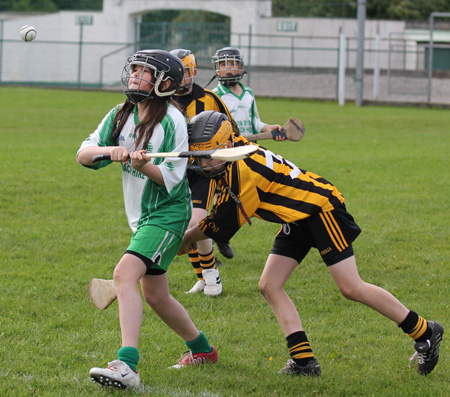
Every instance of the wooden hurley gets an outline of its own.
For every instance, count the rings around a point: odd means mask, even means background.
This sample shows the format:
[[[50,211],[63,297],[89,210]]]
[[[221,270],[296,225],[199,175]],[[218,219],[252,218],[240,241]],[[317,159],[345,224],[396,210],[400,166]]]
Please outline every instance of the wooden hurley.
[[[295,118],[290,118],[288,122],[283,126],[281,132],[276,129],[269,132],[265,132],[244,137],[250,141],[262,140],[275,139],[279,136],[283,137],[287,140],[294,141],[298,141],[302,139],[305,133],[305,129],[303,123],[299,119]]]
[[[90,283],[90,287],[89,292],[92,303],[99,309],[103,310],[110,306],[110,305],[117,297],[117,295],[113,280],[108,280],[93,278]]]

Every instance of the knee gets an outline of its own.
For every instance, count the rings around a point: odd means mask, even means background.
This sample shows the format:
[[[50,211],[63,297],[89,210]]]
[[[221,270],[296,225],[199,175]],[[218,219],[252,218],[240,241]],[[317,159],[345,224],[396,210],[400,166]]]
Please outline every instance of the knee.
[[[113,278],[116,289],[121,287],[126,281],[126,272],[120,266],[116,266],[113,273]]]
[[[274,284],[269,281],[261,279],[258,285],[259,291],[264,298],[265,298],[268,302],[275,292],[276,288],[275,288]]]
[[[350,300],[359,302],[363,293],[364,289],[364,284],[362,281],[361,283],[349,285],[339,286],[340,291],[345,298]]]
[[[154,293],[147,291],[143,290],[143,296],[145,301],[155,312],[159,312],[160,308],[164,309],[167,305],[167,297]]]
[[[158,297],[154,294],[153,294],[143,291],[143,296],[146,303],[156,312],[160,304]]]

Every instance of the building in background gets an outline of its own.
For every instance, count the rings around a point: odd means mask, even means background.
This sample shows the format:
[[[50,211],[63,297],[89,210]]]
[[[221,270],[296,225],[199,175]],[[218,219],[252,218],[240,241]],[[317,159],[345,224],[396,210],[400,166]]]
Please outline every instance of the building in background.
[[[339,51],[339,35],[344,33],[346,41],[346,94],[350,99],[354,94],[354,70],[356,61],[357,29],[356,19],[294,18],[275,18],[271,16],[272,0],[225,0],[195,1],[173,0],[139,0],[131,1],[103,0],[103,11],[63,11],[55,13],[0,13],[0,84],[24,84],[102,88],[114,89],[120,87],[119,78],[125,58],[137,49],[148,48],[193,48],[199,61],[199,83],[206,84],[214,74],[210,60],[216,49],[229,45],[239,47],[243,53],[248,73],[246,77],[256,95],[287,97],[335,99]],[[427,94],[429,28],[425,26],[411,28],[404,21],[380,21],[368,20],[365,24],[365,45],[366,97],[370,99],[373,83],[372,72],[378,64],[383,76],[389,76],[381,80],[380,100],[423,101]],[[198,23],[188,24],[163,23],[150,26],[142,21],[142,16],[157,9],[186,9],[223,14],[231,18],[229,27]],[[450,27],[435,29],[434,36],[433,69],[443,70],[438,77],[448,80],[446,73],[450,73]],[[27,43],[21,41],[19,34],[20,28],[28,23],[37,29],[37,40]],[[447,84],[433,84],[433,101],[441,103],[439,90]]]

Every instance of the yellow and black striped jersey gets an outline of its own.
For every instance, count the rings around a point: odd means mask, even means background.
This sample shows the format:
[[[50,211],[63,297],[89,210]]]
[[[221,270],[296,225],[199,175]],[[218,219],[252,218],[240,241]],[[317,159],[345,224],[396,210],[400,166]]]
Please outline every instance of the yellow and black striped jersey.
[[[188,122],[189,122],[191,118],[203,111],[213,110],[227,115],[233,126],[233,132],[237,135],[239,135],[239,131],[228,109],[218,95],[211,91],[203,88],[197,84],[194,83],[192,92],[186,95],[178,96],[173,97],[185,112]]]
[[[260,149],[248,158],[234,162],[228,164],[222,181],[219,181],[220,194],[212,212],[199,225],[201,230],[209,237],[216,241],[226,242],[247,222],[237,202],[239,200],[245,213],[249,218],[254,217],[276,223],[289,223],[304,219],[316,213],[330,211],[344,203],[344,198],[335,186],[320,176],[308,171],[300,169],[294,164],[269,150],[257,145]],[[235,140],[235,146],[240,146],[249,142],[241,136]],[[233,200],[223,182],[231,188],[231,192],[239,199]]]

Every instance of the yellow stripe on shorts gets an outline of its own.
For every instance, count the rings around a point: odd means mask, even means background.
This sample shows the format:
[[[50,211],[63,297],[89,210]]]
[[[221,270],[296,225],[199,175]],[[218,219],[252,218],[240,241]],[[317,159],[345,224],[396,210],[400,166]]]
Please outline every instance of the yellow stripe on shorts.
[[[343,236],[342,232],[339,227],[333,216],[329,211],[325,213],[321,213],[319,214],[330,237],[337,249],[341,252],[348,247],[348,245]]]

